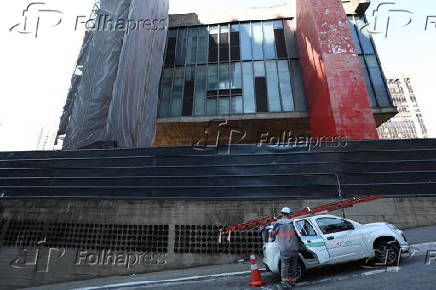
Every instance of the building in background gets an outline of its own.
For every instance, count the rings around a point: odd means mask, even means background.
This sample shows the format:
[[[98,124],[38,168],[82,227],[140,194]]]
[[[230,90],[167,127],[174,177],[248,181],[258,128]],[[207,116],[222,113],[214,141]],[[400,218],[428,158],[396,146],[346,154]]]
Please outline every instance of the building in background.
[[[54,150],[58,150],[62,149],[62,145],[61,140],[57,140],[57,130],[53,127],[42,127],[39,136],[37,144],[37,150],[47,151]]]
[[[151,31],[126,33],[99,31],[87,33],[78,63],[80,73],[74,75],[58,134],[64,138],[63,149],[106,148],[133,148],[155,146],[174,146],[217,143],[258,143],[261,139],[273,142],[278,139],[290,142],[299,136],[357,140],[378,138],[377,127],[397,113],[391,101],[375,47],[370,35],[364,28],[366,24],[364,14],[370,2],[357,0],[346,1],[328,0],[320,8],[318,0],[300,0],[274,6],[169,15],[168,34]],[[111,10],[120,18],[134,16],[138,19],[167,19],[168,4],[155,0],[146,2],[126,0],[119,2],[104,0],[93,10],[96,18]],[[141,2],[146,6],[134,6]]]
[[[396,106],[399,112],[396,116],[385,123],[378,128],[378,131],[380,139],[405,139],[428,138],[427,130],[423,120],[421,111],[417,102],[416,96],[411,82],[411,78],[406,74],[400,73],[398,74],[388,74],[387,77],[388,85],[392,98],[394,106]]]
[[[222,132],[226,129],[233,132],[232,139],[222,142],[256,143],[265,138],[272,140],[283,139],[288,140],[296,136],[341,136],[348,139],[377,139],[376,128],[396,113],[391,101],[373,42],[369,33],[363,28],[366,24],[363,14],[368,3],[363,4],[358,1],[347,1],[343,9],[339,3],[328,4],[325,8],[332,13],[324,14],[310,1],[290,1],[286,4],[267,7],[171,15],[161,86],[157,133],[154,145],[191,145],[199,142],[214,143],[218,135],[230,136],[230,132]],[[320,25],[324,21],[334,23],[335,29]]]

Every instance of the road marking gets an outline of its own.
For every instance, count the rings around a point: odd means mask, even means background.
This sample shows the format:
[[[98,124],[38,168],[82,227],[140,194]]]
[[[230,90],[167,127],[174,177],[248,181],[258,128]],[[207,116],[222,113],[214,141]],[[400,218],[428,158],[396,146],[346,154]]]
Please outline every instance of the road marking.
[[[127,282],[123,283],[113,284],[101,286],[89,287],[79,288],[75,288],[75,290],[86,290],[103,289],[107,289],[125,287],[142,286],[146,286],[151,284],[170,283],[187,281],[196,280],[200,280],[210,278],[218,278],[223,277],[238,276],[252,273],[249,271],[240,271],[242,272],[237,272],[217,274],[211,275],[196,276],[164,280],[146,281]],[[260,271],[264,271],[267,269],[260,269]]]

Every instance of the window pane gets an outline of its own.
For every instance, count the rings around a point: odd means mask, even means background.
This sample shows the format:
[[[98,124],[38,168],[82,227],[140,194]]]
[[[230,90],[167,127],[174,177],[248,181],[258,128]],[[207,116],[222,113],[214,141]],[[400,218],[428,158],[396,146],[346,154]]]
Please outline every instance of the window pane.
[[[374,54],[375,52],[371,41],[371,37],[368,31],[367,27],[362,29],[366,24],[364,19],[362,18],[356,18],[356,22],[357,26],[358,34],[363,51],[363,53],[368,54]]]
[[[286,43],[284,29],[282,20],[277,20],[279,21],[274,21],[274,27],[275,45],[277,53],[277,57],[280,58],[286,58],[288,55],[286,49]]]
[[[195,71],[195,66],[187,66],[185,72],[185,82],[184,87],[183,102],[182,115],[185,116],[192,116],[193,108],[194,83]]]
[[[285,25],[284,27],[285,31],[285,37],[288,54],[289,58],[298,58],[299,56],[297,48],[295,30],[293,22],[293,20],[286,20],[284,21]]]
[[[176,65],[184,65],[185,63],[186,58],[187,42],[187,37],[188,37],[187,33],[187,29],[179,29],[178,36],[177,46],[176,61]]]
[[[255,84],[255,88],[256,108],[256,112],[268,112],[268,100],[267,83],[265,75],[265,69],[264,62],[262,61],[256,61],[258,62],[254,62]]]
[[[323,233],[324,234],[328,234],[345,231],[352,230],[354,229],[353,225],[349,222],[345,220],[333,218],[320,218],[316,220],[319,227]]]
[[[206,91],[206,80],[207,66],[205,65],[204,65],[197,66],[195,81],[194,112],[195,115],[205,115],[205,111]]]
[[[195,64],[196,62],[197,54],[198,34],[198,29],[196,28],[190,28],[189,31],[188,45],[187,54],[187,64]]]
[[[250,23],[240,24],[240,28],[241,52],[241,56],[242,60],[251,60],[253,59],[252,55],[251,34],[251,27]]]
[[[281,104],[279,88],[279,81],[276,63],[276,61],[266,61],[267,84],[267,90],[268,106],[269,112],[280,112],[281,110]]]
[[[271,59],[276,58],[275,46],[274,27],[273,22],[271,21],[265,21],[267,22],[263,22],[264,40],[264,46],[265,58],[267,59]]]
[[[208,37],[209,39],[207,27],[201,27],[199,28],[198,29],[198,39],[199,39],[198,43],[197,62],[201,64],[205,63],[207,62],[208,50]]]
[[[370,77],[375,91],[377,102],[380,107],[390,107],[391,105],[384,79],[382,75],[380,67],[375,55],[366,55],[365,57],[368,67],[370,73]]]
[[[243,78],[243,101],[244,113],[254,113],[256,112],[255,108],[254,93],[254,83],[253,66],[251,62],[244,62],[243,64],[242,62]]]
[[[169,115],[169,105],[171,93],[172,85],[172,80],[173,68],[165,68],[163,72],[161,84],[161,88],[159,102],[159,117],[168,117]]]
[[[218,100],[218,114],[229,114],[230,110],[230,93],[229,95],[230,84],[229,65],[227,64],[220,64],[219,67],[219,91],[220,89]]]
[[[252,29],[253,35],[252,39],[253,49],[253,55],[255,60],[260,60],[264,58],[263,51],[263,34],[262,23],[260,22],[253,22],[252,25]]]
[[[240,59],[240,44],[239,25],[237,24],[233,24],[235,25],[231,25],[230,41],[231,51],[231,60],[234,61],[239,61]]]
[[[358,54],[362,54],[362,49],[361,51],[359,40],[354,22],[353,16],[350,16],[349,19],[349,26],[352,33],[352,36],[354,44],[356,48],[356,50]]]
[[[219,30],[218,26],[211,26],[209,29],[209,62],[217,62],[218,60],[218,52],[219,34]]]
[[[221,25],[220,28],[220,61],[223,62],[228,62],[229,60],[229,48],[230,50],[229,43],[229,26],[227,25]]]
[[[375,98],[375,94],[371,83],[371,79],[369,75],[368,70],[365,63],[364,56],[359,56],[359,57],[361,64],[361,69],[364,76],[367,89],[369,94],[372,107],[377,107],[377,103]]]
[[[239,62],[235,63],[233,63],[230,65],[231,73],[231,81],[232,79],[231,88],[234,89],[242,89],[242,76],[241,63]]]
[[[213,64],[208,66],[208,89],[207,106],[207,110],[206,114],[209,115],[215,115],[217,112],[217,99],[216,95],[219,88],[219,77],[218,66],[217,64]],[[210,97],[210,92],[214,92],[215,97]]]
[[[184,86],[184,67],[177,67],[175,68],[173,89],[171,103],[171,116],[181,116],[182,110],[182,101]]]
[[[169,30],[168,33],[167,51],[166,54],[165,65],[174,65],[175,61],[176,52],[177,32],[177,30]]]
[[[280,85],[281,98],[283,107],[283,111],[294,111],[294,105],[293,96],[290,77],[289,65],[287,60],[279,60],[278,62],[278,66]]]

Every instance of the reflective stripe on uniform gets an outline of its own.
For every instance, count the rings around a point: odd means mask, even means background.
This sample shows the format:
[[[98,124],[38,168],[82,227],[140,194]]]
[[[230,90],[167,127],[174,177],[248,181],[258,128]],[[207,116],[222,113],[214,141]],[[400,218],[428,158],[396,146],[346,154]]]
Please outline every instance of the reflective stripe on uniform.
[[[296,234],[292,232],[288,233],[278,233],[277,236],[283,236],[287,237],[296,236]]]
[[[296,278],[282,278],[282,281],[296,281]]]

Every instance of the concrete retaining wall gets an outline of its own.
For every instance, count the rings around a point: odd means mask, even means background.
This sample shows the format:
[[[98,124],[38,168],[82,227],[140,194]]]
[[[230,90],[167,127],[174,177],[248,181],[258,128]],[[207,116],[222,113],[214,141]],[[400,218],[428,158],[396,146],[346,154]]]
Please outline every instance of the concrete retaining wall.
[[[236,245],[229,246],[233,251],[208,249],[205,242],[205,253],[176,253],[177,245],[182,226],[190,225],[192,231],[196,229],[192,226],[202,225],[205,231],[197,232],[198,246],[202,245],[201,239],[209,239],[211,244],[216,242],[216,226],[230,224],[270,215],[284,206],[299,208],[331,202],[333,200],[245,201],[132,201],[64,200],[2,200],[0,204],[1,231],[0,236],[0,283],[2,289],[48,284],[56,282],[89,279],[102,276],[123,275],[212,264],[229,263],[246,256],[246,250],[256,249],[260,252],[260,238],[254,234],[250,236],[234,236],[234,243],[248,249],[238,249]],[[354,208],[344,210],[346,217],[362,223],[382,221],[392,222],[401,228],[407,228],[430,225],[436,225],[436,197],[421,198],[389,198],[359,205]],[[164,227],[168,226],[167,230],[159,230],[160,235],[168,237],[166,241],[158,244],[166,247],[166,251],[138,251],[129,249],[119,250],[113,249],[113,254],[120,259],[113,263],[108,253],[93,247],[103,243],[105,238],[92,236],[93,226],[101,225],[108,227],[118,225],[128,226],[151,225]],[[91,227],[83,236],[88,247],[62,247],[57,244],[49,244],[58,236],[65,235],[69,225],[76,225],[75,232],[82,224]],[[120,233],[128,239],[133,239],[132,233],[121,227]],[[131,259],[130,266],[127,266],[126,260]],[[332,213],[341,216],[343,211]],[[54,225],[60,229],[53,230]]]

